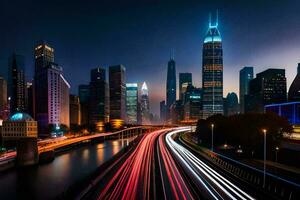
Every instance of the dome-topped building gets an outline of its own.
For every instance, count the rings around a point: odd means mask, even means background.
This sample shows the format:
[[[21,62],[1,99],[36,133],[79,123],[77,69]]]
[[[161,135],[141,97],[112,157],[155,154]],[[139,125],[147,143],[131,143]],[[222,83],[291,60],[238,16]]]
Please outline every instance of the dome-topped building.
[[[9,118],[9,121],[17,122],[18,121],[34,121],[34,120],[30,115],[26,113],[25,113],[20,112],[16,113]]]

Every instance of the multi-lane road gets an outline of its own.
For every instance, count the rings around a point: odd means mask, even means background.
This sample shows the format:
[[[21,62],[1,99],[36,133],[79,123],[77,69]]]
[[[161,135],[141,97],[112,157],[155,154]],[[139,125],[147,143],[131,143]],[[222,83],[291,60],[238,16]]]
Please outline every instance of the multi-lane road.
[[[175,138],[179,133],[189,131],[189,128],[183,127],[182,128],[164,129],[145,134],[133,150],[128,152],[125,157],[116,160],[110,167],[107,174],[101,178],[104,178],[99,186],[96,181],[92,193],[86,198],[105,199],[183,199],[255,199],[253,195],[233,183],[221,174],[208,165],[206,163],[176,141]]]

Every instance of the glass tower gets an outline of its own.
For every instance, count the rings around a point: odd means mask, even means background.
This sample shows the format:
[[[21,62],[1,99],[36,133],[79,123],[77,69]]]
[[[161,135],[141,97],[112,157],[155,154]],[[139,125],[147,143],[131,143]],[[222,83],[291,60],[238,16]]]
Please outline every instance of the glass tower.
[[[243,67],[245,68],[241,69],[239,75],[240,75],[239,89],[240,107],[241,114],[245,112],[245,96],[249,94],[249,84],[251,79],[252,81],[253,77],[253,67],[247,66],[249,67]]]
[[[175,61],[173,57],[172,56],[170,60],[168,63],[167,78],[166,95],[166,102],[167,110],[169,110],[171,105],[176,101],[176,65]]]
[[[137,124],[137,120],[138,104],[138,84],[136,83],[127,83],[126,86],[126,115],[127,123],[130,124]]]
[[[218,29],[218,18],[213,26],[210,20],[209,22],[209,27],[204,40],[203,46],[203,50],[202,77],[203,99],[203,118],[207,119],[206,118],[215,114],[223,114],[223,58],[222,41],[220,33]]]

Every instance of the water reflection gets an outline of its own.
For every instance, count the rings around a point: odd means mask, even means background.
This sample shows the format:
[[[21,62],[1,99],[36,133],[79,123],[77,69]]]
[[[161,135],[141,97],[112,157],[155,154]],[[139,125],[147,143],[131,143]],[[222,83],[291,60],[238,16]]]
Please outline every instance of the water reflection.
[[[96,168],[121,150],[124,145],[128,145],[130,140],[124,139],[125,140],[105,141],[104,143],[87,145],[73,150],[57,156],[53,162],[33,167],[18,169],[14,169],[0,174],[0,199],[52,199],[56,197],[64,191],[69,186],[73,183],[80,180],[93,172]]]

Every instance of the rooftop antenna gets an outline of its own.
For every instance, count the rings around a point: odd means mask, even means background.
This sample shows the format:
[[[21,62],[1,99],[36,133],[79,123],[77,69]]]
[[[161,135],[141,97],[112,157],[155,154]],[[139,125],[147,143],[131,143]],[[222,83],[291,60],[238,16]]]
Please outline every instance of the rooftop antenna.
[[[170,59],[173,60],[174,60],[174,49],[172,47],[170,54]]]
[[[211,27],[211,13],[209,13],[209,27]]]

